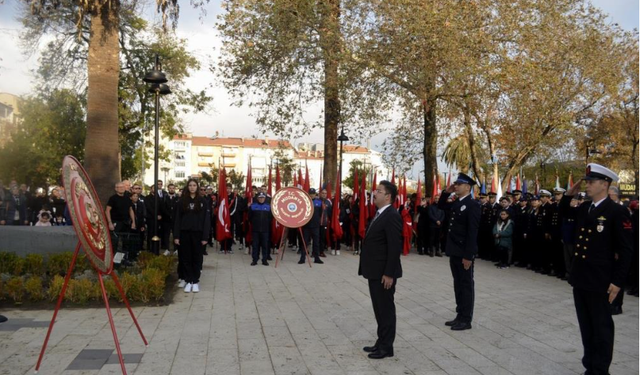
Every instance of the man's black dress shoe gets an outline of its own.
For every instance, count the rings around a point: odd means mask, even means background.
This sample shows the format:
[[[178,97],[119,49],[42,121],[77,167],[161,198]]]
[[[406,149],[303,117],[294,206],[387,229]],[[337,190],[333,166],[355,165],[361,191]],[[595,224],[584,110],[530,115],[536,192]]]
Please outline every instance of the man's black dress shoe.
[[[458,322],[458,323],[452,326],[451,325],[451,330],[457,331],[468,330],[466,329],[471,329],[472,327],[470,323]]]
[[[363,349],[364,351],[370,353],[375,352],[379,349],[378,348],[377,346],[365,346]]]
[[[388,351],[380,349],[378,349],[378,350],[369,354],[368,355],[369,358],[374,359],[382,359],[386,357],[393,357],[394,355],[393,351]]]
[[[304,264],[305,262],[306,261],[302,259],[298,261],[298,264]]]
[[[453,326],[457,324],[459,322],[455,319],[450,321],[445,322],[445,326]]]

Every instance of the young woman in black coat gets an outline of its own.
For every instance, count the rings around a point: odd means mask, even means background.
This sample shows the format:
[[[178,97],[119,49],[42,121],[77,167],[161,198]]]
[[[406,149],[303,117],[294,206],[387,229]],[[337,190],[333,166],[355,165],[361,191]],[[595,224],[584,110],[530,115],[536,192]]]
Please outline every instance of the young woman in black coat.
[[[199,183],[194,179],[189,179],[184,189],[176,207],[175,214],[174,241],[176,245],[179,245],[179,261],[182,268],[186,284],[183,290],[187,293],[194,292],[199,292],[199,281],[201,273],[203,258],[202,247],[207,244],[211,225],[210,224],[211,217],[210,208],[203,197],[199,195]]]

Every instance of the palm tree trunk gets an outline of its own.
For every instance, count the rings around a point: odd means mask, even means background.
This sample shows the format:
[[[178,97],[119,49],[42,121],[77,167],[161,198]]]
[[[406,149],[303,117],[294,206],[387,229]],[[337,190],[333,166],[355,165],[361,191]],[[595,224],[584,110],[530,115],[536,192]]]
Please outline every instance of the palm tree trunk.
[[[480,164],[476,150],[476,146],[475,135],[473,129],[471,125],[471,115],[469,109],[466,104],[463,106],[464,124],[468,142],[470,158],[471,158],[471,166],[475,176],[475,178],[482,182],[484,179],[484,172],[480,168]]]
[[[119,148],[118,139],[118,96],[119,62],[118,19],[118,1],[108,2],[93,0],[97,3],[95,12],[91,17],[91,27],[87,67],[88,65],[87,128],[85,146],[85,167],[102,203],[105,204],[109,196],[113,194],[114,184],[120,180]]]

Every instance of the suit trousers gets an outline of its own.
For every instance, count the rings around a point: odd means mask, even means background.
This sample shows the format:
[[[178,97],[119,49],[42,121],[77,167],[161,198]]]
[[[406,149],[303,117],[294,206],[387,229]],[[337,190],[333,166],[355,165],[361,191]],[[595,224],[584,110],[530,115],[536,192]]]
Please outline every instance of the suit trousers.
[[[327,237],[327,233],[328,229],[327,226],[320,226],[319,233],[319,238],[320,252],[324,252],[328,248]]]
[[[610,306],[608,302],[608,294],[603,292],[595,292],[574,288],[573,291],[574,299],[584,350],[584,354],[582,362],[586,370],[586,375],[607,375],[612,360],[614,343],[614,322],[611,315]]]
[[[429,241],[427,249],[430,251],[434,251],[436,252],[440,251],[440,240],[441,228],[439,227],[429,227],[429,236],[428,234]]]
[[[474,290],[474,284],[473,271],[474,267],[473,262],[469,269],[465,270],[461,260],[464,258],[457,256],[450,256],[450,266],[454,283],[454,289],[456,305],[457,321],[471,324],[473,315],[475,293]]]
[[[252,257],[253,261],[258,262],[260,255],[260,251],[262,254],[262,260],[266,261],[269,256],[269,232],[260,232],[252,231]]]
[[[396,312],[394,300],[395,288],[397,280],[395,278],[391,289],[385,289],[380,279],[369,279],[368,282],[374,313],[378,327],[377,332],[378,337],[375,346],[381,349],[389,351],[393,351],[393,345],[396,333]]]
[[[180,233],[179,262],[182,263],[184,276],[184,280],[188,283],[198,283],[200,278],[203,261],[202,244],[201,245],[202,237],[202,232],[188,231],[183,231]]]
[[[312,240],[313,244],[311,255],[315,259],[319,258],[320,238],[320,228],[318,227],[313,228],[305,227],[303,229],[304,242],[306,245],[308,251],[309,249],[309,245]],[[303,244],[300,244],[301,256],[300,260],[305,260],[306,256],[303,246]]]

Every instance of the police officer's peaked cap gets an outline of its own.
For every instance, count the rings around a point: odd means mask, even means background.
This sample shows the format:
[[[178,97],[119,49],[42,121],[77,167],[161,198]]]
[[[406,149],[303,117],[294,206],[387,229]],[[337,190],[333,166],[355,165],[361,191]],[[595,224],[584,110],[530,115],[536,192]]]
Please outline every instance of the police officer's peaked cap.
[[[308,192],[310,194],[317,194],[317,192],[315,188],[310,188]]]
[[[583,178],[585,180],[604,180],[610,182],[616,182],[620,179],[617,174],[611,170],[601,165],[595,163],[591,163],[587,165],[586,174]]]
[[[261,192],[262,193],[258,193],[257,196],[257,198],[266,198],[267,196],[266,194]]]
[[[463,173],[459,173],[458,177],[457,178],[454,182],[454,184],[467,184],[472,186],[476,184],[476,182],[469,176]]]
[[[540,196],[543,197],[545,196],[550,197],[552,195],[551,192],[545,189],[541,189],[539,193]]]

